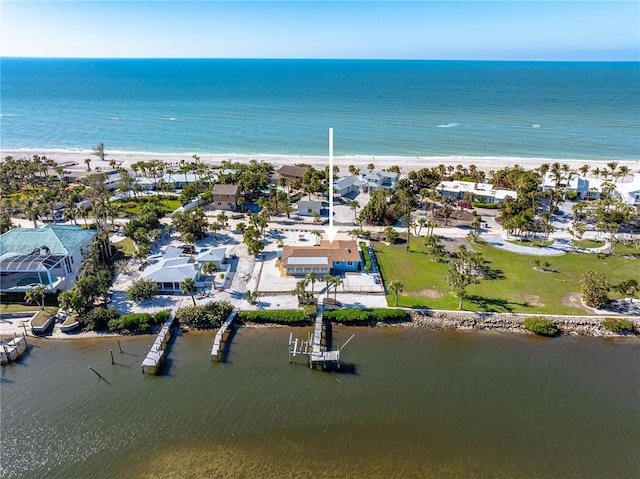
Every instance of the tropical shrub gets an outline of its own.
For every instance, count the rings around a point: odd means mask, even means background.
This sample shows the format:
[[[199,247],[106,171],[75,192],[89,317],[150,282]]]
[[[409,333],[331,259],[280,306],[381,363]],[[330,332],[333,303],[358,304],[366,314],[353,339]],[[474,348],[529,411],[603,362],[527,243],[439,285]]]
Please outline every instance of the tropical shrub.
[[[110,321],[119,317],[119,313],[117,309],[113,307],[109,308],[99,307],[84,313],[78,317],[79,321],[91,330],[105,330],[109,328]]]
[[[119,318],[115,318],[109,321],[108,325],[110,330],[119,330],[126,329],[130,331],[148,331],[154,322],[154,318],[148,313],[129,313],[121,316]]]
[[[170,315],[170,311],[168,310],[164,310],[156,313],[153,319],[156,324],[161,324],[165,322],[168,318]]]
[[[609,331],[617,333],[629,332],[633,332],[634,329],[633,324],[630,320],[622,318],[605,318],[601,323],[603,328]]]
[[[364,261],[364,270],[368,272],[369,271],[371,270],[371,266],[372,266],[371,260],[368,248],[367,249],[366,243],[362,242],[358,243],[361,249]]]
[[[524,319],[523,324],[526,329],[538,335],[551,336],[557,333],[558,330],[554,323],[550,320],[545,318],[535,317],[528,317]]]
[[[134,281],[131,285],[125,292],[127,299],[131,301],[138,302],[155,297],[157,294],[157,287],[156,283],[150,280],[144,280],[140,280]]]
[[[376,308],[372,309],[358,309],[353,308],[349,309],[342,309],[328,310],[324,311],[324,317],[326,320],[345,323],[361,323],[390,322],[405,321],[409,318],[407,312],[401,309]]]
[[[295,310],[286,310],[264,311],[257,311],[243,312],[239,314],[239,320],[257,323],[295,324],[298,323],[304,323],[306,320],[305,315],[305,311],[301,309]]]
[[[582,280],[582,286],[583,300],[586,305],[596,308],[599,308],[608,302],[607,294],[609,290],[609,284],[607,276],[601,271],[595,271],[591,270],[584,273]]]
[[[178,309],[176,317],[181,325],[196,328],[209,328],[219,326],[229,315],[233,309],[232,305],[226,301],[220,301],[207,303],[201,306],[189,306]]]

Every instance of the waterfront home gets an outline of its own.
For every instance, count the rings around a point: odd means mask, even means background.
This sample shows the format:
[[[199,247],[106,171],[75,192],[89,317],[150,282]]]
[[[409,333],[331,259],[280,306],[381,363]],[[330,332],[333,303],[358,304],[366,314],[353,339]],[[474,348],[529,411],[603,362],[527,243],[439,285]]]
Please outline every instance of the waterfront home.
[[[358,183],[363,180],[357,175],[350,175],[343,177],[339,178],[334,181],[334,197],[339,198],[355,192],[355,193],[359,192]]]
[[[397,183],[400,178],[400,174],[392,172],[370,169],[364,169],[364,168],[359,171],[360,181],[355,184],[362,193],[369,193],[376,191],[390,189],[395,189]]]
[[[29,290],[38,284],[42,284],[50,291],[64,291],[72,288],[84,260],[83,253],[89,250],[97,235],[95,230],[82,229],[78,226],[48,224],[41,228],[14,228],[0,236],[0,292],[17,291],[21,292]]]
[[[214,264],[219,270],[223,269],[223,265],[226,261],[226,255],[227,247],[223,247],[211,248],[207,247],[201,249],[200,253],[196,256],[195,260],[198,265],[198,268],[201,268],[204,264],[209,262]]]
[[[277,172],[273,177],[276,180],[280,178],[285,178],[289,184],[290,184],[296,181],[301,181],[305,174],[309,169],[308,167],[304,167],[292,165],[283,165]]]
[[[211,193],[211,201],[213,206],[217,209],[235,211],[237,208],[237,202],[240,195],[240,189],[238,185],[217,184],[213,186]]]
[[[589,199],[590,200],[595,200],[600,198],[606,180],[602,179],[582,177],[572,173],[572,176],[557,179],[552,173],[547,172],[542,183],[540,189],[543,191],[556,189],[556,184],[566,192],[570,191],[574,192],[576,199],[581,200]]]
[[[298,214],[301,216],[313,216],[315,212],[319,216],[327,217],[329,213],[328,206],[329,208],[329,203],[325,201],[313,200],[300,200],[298,203]]]
[[[150,263],[143,271],[141,275],[141,279],[153,281],[156,285],[159,292],[166,293],[181,293],[180,283],[188,278],[198,281],[200,278],[200,269],[198,263],[190,256],[182,256],[183,249],[169,246],[162,249],[158,254],[152,255],[147,258]]]
[[[502,202],[508,197],[516,199],[518,194],[512,190],[494,188],[492,184],[463,181],[443,181],[437,186],[436,190],[440,193],[443,198],[449,197],[453,197],[457,200],[462,200],[466,194],[471,195],[471,201],[486,204],[496,204]]]
[[[281,264],[287,275],[294,276],[301,276],[314,271],[317,275],[332,274],[340,274],[348,272],[357,272],[362,270],[362,259],[356,242],[349,240],[335,240],[331,242],[323,239],[318,246],[284,246],[282,251]]]
[[[636,173],[631,182],[623,183],[616,183],[616,187],[613,193],[613,197],[619,197],[627,205],[636,207],[636,209],[640,209],[640,173]]]

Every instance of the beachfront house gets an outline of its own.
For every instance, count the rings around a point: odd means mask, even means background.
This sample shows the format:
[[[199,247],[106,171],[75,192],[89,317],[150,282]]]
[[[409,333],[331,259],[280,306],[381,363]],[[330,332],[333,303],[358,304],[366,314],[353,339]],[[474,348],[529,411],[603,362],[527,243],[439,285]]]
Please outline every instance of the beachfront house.
[[[296,181],[301,181],[305,174],[309,169],[308,167],[297,166],[293,165],[284,165],[277,171],[277,175],[274,175],[274,179],[285,178],[288,184],[290,185]]]
[[[38,284],[44,285],[49,292],[66,291],[72,287],[84,260],[83,253],[89,250],[97,235],[95,230],[82,229],[78,226],[48,224],[41,228],[14,228],[0,236],[0,292],[26,292]]]
[[[616,183],[616,187],[613,193],[613,197],[618,197],[627,205],[636,207],[637,209],[640,208],[640,173],[636,173],[631,182],[623,183]]]
[[[334,181],[334,198],[340,198],[346,196],[352,193],[358,193],[359,191],[358,183],[362,181],[359,175],[350,175],[343,177],[339,178]]]
[[[508,197],[517,199],[517,192],[512,190],[494,188],[492,184],[463,181],[454,180],[456,181],[443,181],[437,186],[436,190],[441,194],[442,198],[453,197],[460,202],[466,194],[471,196],[471,201],[486,204],[497,204],[503,201]]]
[[[235,211],[238,205],[237,202],[240,195],[240,187],[237,185],[217,184],[212,187],[211,194],[211,201],[213,206],[217,209]]]
[[[369,193],[376,191],[390,189],[395,189],[397,183],[400,178],[400,174],[392,172],[370,169],[364,169],[364,168],[359,171],[360,181],[356,184],[362,193]]]
[[[340,274],[361,271],[363,262],[356,242],[349,240],[335,240],[331,242],[323,239],[318,246],[284,246],[282,252],[281,265],[288,276],[301,276],[314,271],[318,276],[326,274]]]

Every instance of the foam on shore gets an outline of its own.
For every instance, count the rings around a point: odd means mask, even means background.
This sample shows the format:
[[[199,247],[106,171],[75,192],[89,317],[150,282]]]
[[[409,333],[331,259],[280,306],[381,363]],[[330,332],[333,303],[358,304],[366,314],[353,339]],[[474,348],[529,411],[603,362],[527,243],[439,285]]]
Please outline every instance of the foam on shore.
[[[482,171],[498,170],[507,166],[519,165],[524,168],[533,169],[544,163],[568,163],[574,170],[587,163],[592,169],[604,167],[608,162],[616,161],[619,166],[625,165],[635,172],[640,168],[639,161],[627,161],[604,158],[600,160],[586,159],[532,158],[488,156],[426,156],[414,157],[358,155],[334,156],[334,164],[345,169],[351,164],[361,169],[371,163],[380,169],[398,165],[403,173],[436,166],[441,164],[467,167],[472,164]],[[93,155],[92,150],[70,149],[9,149],[0,151],[0,159],[10,156],[17,158],[30,158],[34,155],[45,156],[59,163],[76,162],[79,168],[86,168],[84,161],[87,158],[91,159],[91,168],[98,166],[104,167],[111,160],[115,160],[124,167],[140,161],[160,160],[169,163],[179,163],[183,161],[193,161],[193,153],[162,153],[106,150],[106,161],[103,162]],[[328,156],[281,155],[275,154],[231,154],[198,154],[201,162],[219,166],[223,161],[242,162],[253,160],[269,162],[277,167],[287,164],[297,164],[302,163],[312,165],[318,169],[328,165]]]

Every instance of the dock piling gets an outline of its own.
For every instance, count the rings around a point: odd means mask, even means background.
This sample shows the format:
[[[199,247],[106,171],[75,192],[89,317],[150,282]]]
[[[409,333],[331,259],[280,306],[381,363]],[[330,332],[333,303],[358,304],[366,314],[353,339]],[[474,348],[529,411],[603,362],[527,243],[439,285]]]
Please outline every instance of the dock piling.
[[[114,350],[110,349],[111,360],[111,364],[113,365],[115,364],[114,360],[113,351]]]
[[[119,351],[122,355],[123,352],[121,346],[120,341],[121,340],[117,339],[118,349],[119,347]]]

